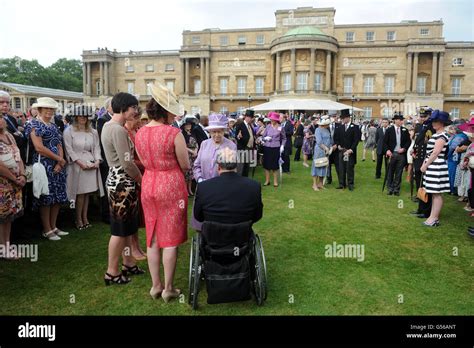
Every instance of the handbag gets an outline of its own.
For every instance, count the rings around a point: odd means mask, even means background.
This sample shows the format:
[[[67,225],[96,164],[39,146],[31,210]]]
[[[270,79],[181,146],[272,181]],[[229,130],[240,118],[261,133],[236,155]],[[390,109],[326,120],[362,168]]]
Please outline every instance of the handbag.
[[[427,193],[425,188],[424,187],[420,187],[417,192],[417,198],[419,199],[425,203],[427,203],[429,198],[428,197],[428,193]],[[421,183],[423,183],[423,175],[421,178]]]
[[[38,155],[38,162],[34,163],[32,167],[33,189],[33,193],[34,197],[38,198],[42,195],[49,195],[49,186],[48,179],[44,165],[40,161],[41,157],[42,156]]]
[[[323,167],[327,167],[329,165],[329,161],[328,157],[322,157],[320,158],[314,159],[314,165],[316,168]]]

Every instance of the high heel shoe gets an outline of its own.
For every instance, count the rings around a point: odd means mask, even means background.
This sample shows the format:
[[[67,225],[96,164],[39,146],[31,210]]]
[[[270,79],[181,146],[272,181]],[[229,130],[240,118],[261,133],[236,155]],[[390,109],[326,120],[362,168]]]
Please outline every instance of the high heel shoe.
[[[145,273],[145,271],[137,266],[137,265],[132,266],[128,266],[124,264],[122,266],[126,268],[121,270],[123,271],[122,272],[123,276],[127,276],[130,272],[131,275],[141,275]]]
[[[171,290],[163,290],[161,294],[161,296],[165,302],[166,303],[167,303],[171,300],[178,297],[181,293],[181,290],[179,289],[175,289]]]
[[[150,293],[150,296],[154,299],[156,299],[161,296],[162,292],[163,292],[163,288],[162,288],[158,290],[157,290],[153,287],[152,287],[149,293]]]
[[[268,183],[264,183],[263,186],[269,186],[270,185],[269,181]]]
[[[128,278],[125,277],[121,274],[114,276],[108,273],[105,273],[105,277],[106,276],[110,278],[104,278],[105,285],[107,286],[115,284],[120,285],[124,285],[130,282],[131,280],[132,279]]]
[[[423,225],[427,227],[436,227],[440,226],[440,224],[439,220],[436,220],[431,223],[423,222]]]

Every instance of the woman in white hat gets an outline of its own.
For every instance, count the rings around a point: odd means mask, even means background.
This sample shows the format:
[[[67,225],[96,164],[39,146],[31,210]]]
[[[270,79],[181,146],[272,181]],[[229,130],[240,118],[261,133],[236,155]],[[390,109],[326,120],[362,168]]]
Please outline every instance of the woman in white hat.
[[[60,240],[60,237],[70,234],[57,228],[56,224],[60,206],[68,202],[66,186],[67,175],[65,167],[66,162],[62,145],[62,136],[58,128],[54,122],[54,113],[59,105],[51,98],[48,97],[38,98],[36,105],[38,112],[37,118],[33,119],[26,125],[25,136],[31,139],[34,148],[33,163],[40,161],[46,169],[48,181],[49,195],[40,195],[40,198],[33,198],[33,209],[39,208],[43,227],[43,236],[51,240]]]
[[[330,154],[335,148],[328,128],[331,123],[329,116],[323,115],[318,123],[319,127],[315,130],[315,140],[313,160],[311,170],[313,178],[313,185],[312,187],[314,191],[318,191],[324,188],[324,178],[327,176],[328,166],[316,167],[315,163],[318,159],[322,159],[327,158]]]
[[[186,143],[181,130],[170,125],[176,115],[183,114],[176,96],[162,84],[150,85],[152,99],[146,104],[146,111],[151,121],[137,132],[135,139],[137,152],[145,168],[145,172],[143,177],[141,199],[145,216],[147,243],[147,258],[152,280],[151,296],[156,299],[160,294],[165,302],[178,297],[182,291],[174,287],[174,280],[178,251],[178,247],[187,240],[187,217],[188,195],[184,174],[190,167]],[[164,283],[160,276],[161,256],[163,261],[164,275]],[[159,249],[163,249],[162,256]]]

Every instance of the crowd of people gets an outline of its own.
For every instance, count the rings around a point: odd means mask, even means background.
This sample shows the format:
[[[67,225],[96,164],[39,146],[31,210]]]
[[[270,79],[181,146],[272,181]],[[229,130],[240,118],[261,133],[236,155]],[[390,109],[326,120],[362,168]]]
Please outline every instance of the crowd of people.
[[[99,196],[102,220],[110,225],[111,235],[108,247],[108,264],[104,279],[105,285],[130,283],[130,276],[145,274],[136,262],[147,259],[152,279],[150,294],[154,299],[160,296],[167,302],[182,293],[173,284],[179,246],[187,240],[187,220],[188,198],[197,196],[190,225],[199,232],[205,218],[220,221],[232,211],[232,223],[242,222],[251,217],[254,223],[262,217],[261,187],[248,178],[259,164],[264,168],[265,180],[261,185],[280,187],[282,174],[291,174],[290,157],[295,147],[294,166],[303,158],[302,166],[309,169],[313,179],[312,188],[316,193],[323,190],[333,182],[333,173],[337,175],[337,189],[353,191],[355,187],[355,170],[358,144],[363,141],[362,162],[368,150],[375,165],[375,179],[382,179],[382,166],[385,170],[384,186],[388,195],[400,196],[404,171],[413,189],[424,189],[427,199],[417,199],[418,209],[412,213],[425,219],[424,226],[439,227],[444,193],[457,195],[459,201],[467,203],[464,208],[474,217],[474,197],[472,193],[472,171],[474,167],[474,116],[469,122],[453,125],[447,112],[421,107],[417,117],[408,120],[400,113],[378,122],[354,122],[348,109],[336,114],[291,114],[272,111],[265,115],[257,115],[250,108],[238,119],[223,114],[191,115],[183,114],[176,96],[161,84],[150,86],[152,97],[142,111],[135,96],[120,92],[107,100],[102,110],[93,110],[84,105],[78,105],[68,111],[68,116],[61,120],[55,117],[59,105],[51,98],[39,98],[28,115],[10,115],[10,95],[0,90],[0,191],[0,244],[10,244],[11,224],[23,214],[26,206],[39,213],[42,225],[42,235],[52,241],[58,241],[70,233],[58,228],[58,217],[61,207],[68,206],[75,211],[74,224],[79,231],[91,228],[88,210],[91,196]],[[235,181],[237,196],[228,199],[247,204],[228,204],[225,212],[203,198],[213,189],[210,181],[221,187]],[[141,249],[138,234],[140,226],[146,229],[146,252]],[[161,262],[164,269],[164,282],[160,276]],[[222,190],[210,196],[222,195]],[[474,236],[474,231],[471,227],[468,232]]]

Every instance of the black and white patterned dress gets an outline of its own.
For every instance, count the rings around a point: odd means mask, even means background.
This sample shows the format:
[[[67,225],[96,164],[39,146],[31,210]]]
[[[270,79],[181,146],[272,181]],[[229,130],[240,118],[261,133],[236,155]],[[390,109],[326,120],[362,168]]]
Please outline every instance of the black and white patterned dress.
[[[425,162],[434,150],[436,140],[444,137],[445,144],[442,150],[438,156],[428,167],[424,175],[424,186],[427,193],[437,193],[450,192],[449,173],[448,174],[447,156],[449,135],[445,132],[433,135],[429,140],[427,145]]]

